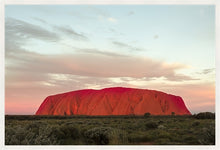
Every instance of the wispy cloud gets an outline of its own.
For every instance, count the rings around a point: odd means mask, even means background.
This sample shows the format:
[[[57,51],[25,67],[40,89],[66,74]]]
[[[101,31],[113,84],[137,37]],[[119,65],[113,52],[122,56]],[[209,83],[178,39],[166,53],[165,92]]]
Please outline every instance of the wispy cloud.
[[[46,29],[40,26],[36,25],[20,20],[12,18],[6,18],[5,27],[6,44],[7,44],[7,42],[9,47],[10,43],[14,44],[18,44],[14,47],[18,48],[20,44],[21,45],[27,44],[29,40],[34,39],[50,42],[57,42],[61,41],[63,35],[68,37],[69,38],[73,39],[78,40],[88,41],[90,39],[82,33],[79,33],[75,31],[69,26],[57,26],[51,25],[49,24],[44,20],[37,18],[32,18],[39,21],[42,23],[48,24],[48,25],[51,29],[51,30]],[[13,43],[11,42],[12,40],[13,42]]]
[[[84,52],[84,54],[88,54],[101,55],[111,57],[129,57],[129,55],[127,55],[119,53],[114,52],[107,50],[101,50],[94,48],[81,48],[67,44],[68,43],[61,43],[64,45],[68,47],[69,49],[70,47],[70,51],[73,51],[74,49],[75,52],[83,54]]]
[[[115,57],[129,57],[129,56],[117,53],[113,52],[106,51],[102,51],[97,49],[79,49],[76,51],[83,53],[93,54],[97,55],[95,54],[101,55]]]
[[[28,71],[38,73],[57,73],[77,75],[85,76],[104,77],[127,77],[140,78],[145,77],[149,78],[156,77],[164,77],[168,80],[191,80],[191,77],[180,74],[176,74],[175,71],[179,69],[183,69],[185,66],[181,64],[164,64],[164,62],[150,59],[151,58],[143,58],[139,57],[139,58],[133,56],[127,57],[116,55],[117,57],[109,57],[109,55],[115,55],[114,53],[107,53],[96,50],[85,50],[85,53],[80,54],[80,53],[73,54],[59,55],[54,55],[50,56],[37,54],[36,53],[28,52],[20,50],[19,53],[12,51],[7,51],[7,48],[5,52],[10,52],[10,55],[6,56],[8,61],[16,61],[15,65],[11,64],[6,66],[7,69],[12,70]],[[98,53],[102,55],[91,55],[91,53]]]
[[[131,51],[143,51],[143,49],[138,48],[127,44],[120,42],[115,41],[111,42],[114,43],[112,44],[120,48],[125,48],[130,50]]]
[[[48,24],[48,22],[40,18],[36,17],[32,17],[32,19],[33,19],[44,24]]]
[[[159,37],[160,36],[156,34],[155,36],[154,34],[154,39],[158,39]]]
[[[130,16],[134,15],[136,13],[134,11],[130,11],[130,13],[129,11],[127,15]]]
[[[205,69],[200,73],[204,74],[208,74],[211,73],[215,71],[215,68],[211,68],[207,69]]]
[[[45,29],[40,26],[28,23],[24,21],[12,18],[6,18],[5,27],[6,37],[7,35],[6,39],[15,39],[15,38],[19,41],[23,39],[27,40],[31,39],[35,39],[46,40],[52,42],[58,41],[60,39],[58,35],[55,33],[51,31],[49,31]]]
[[[71,38],[73,38],[77,40],[88,40],[88,36],[87,38],[84,34],[80,33],[79,33],[74,30],[69,26],[53,26],[54,29],[59,31],[63,33],[65,35]]]

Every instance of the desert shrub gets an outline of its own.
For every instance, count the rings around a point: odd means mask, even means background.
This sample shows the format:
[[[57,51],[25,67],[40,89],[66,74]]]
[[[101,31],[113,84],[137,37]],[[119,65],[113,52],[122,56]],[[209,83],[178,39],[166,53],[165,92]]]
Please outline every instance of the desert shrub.
[[[132,125],[128,124],[124,125],[122,128],[129,130],[134,131],[138,129],[142,129],[142,126],[137,123],[133,123]]]
[[[166,145],[170,144],[170,139],[168,138],[160,138],[156,140],[156,143],[162,145]]]
[[[5,129],[5,144],[8,145],[21,145],[34,144],[34,140],[36,136],[36,134],[32,132],[30,131],[32,130],[27,130],[28,127],[24,125],[22,126],[18,125],[20,126],[8,127]]]
[[[18,126],[16,130],[16,134],[15,134],[17,139],[20,141],[24,140],[25,136],[26,136],[26,132],[25,128],[24,128],[20,126]]]
[[[192,123],[192,126],[195,127],[200,125],[200,122],[198,121],[196,121]]]
[[[36,123],[30,123],[26,125],[26,129],[29,130],[29,129],[38,128],[40,126]]]
[[[74,122],[70,121],[66,122],[64,122],[63,125],[69,126],[70,125],[74,125]]]
[[[50,132],[48,135],[48,137],[57,140],[55,141],[60,141],[57,143],[61,144],[65,144],[65,140],[69,139],[70,140],[74,140],[80,137],[80,133],[78,129],[78,128],[73,125],[66,125],[58,126],[60,125],[55,125],[51,127]]]
[[[117,130],[113,128],[109,127],[97,127],[90,129],[85,132],[84,135],[88,144],[104,145],[111,144],[117,144],[124,143],[127,139],[125,132],[120,131],[122,130]]]
[[[151,140],[148,134],[144,133],[133,133],[131,134],[130,134],[128,138],[129,142],[134,143],[144,142],[148,142],[151,141]]]
[[[5,130],[5,145],[9,145],[11,143],[16,143],[14,144],[18,143],[18,141],[12,142],[13,138],[12,140],[12,136],[15,136],[15,132],[14,128],[10,127],[6,127]]]
[[[83,121],[78,121],[77,124],[83,124]]]
[[[161,120],[160,120],[159,119],[158,124],[161,124],[165,122]]]
[[[159,129],[165,129],[167,128],[163,125],[159,125],[158,128]]]
[[[10,140],[7,144],[6,142],[6,145],[20,145],[20,141],[17,139],[15,135],[12,135]]]
[[[190,144],[191,146],[191,144],[196,145],[194,144],[199,144],[196,138],[192,135],[185,135],[184,137],[183,135],[183,140],[186,144]]]
[[[203,145],[215,145],[215,126],[216,125],[212,124],[207,128],[203,128],[203,132],[202,133],[200,136],[199,143]]]
[[[25,138],[26,134],[26,132],[25,128],[24,128],[21,126],[17,126],[14,128],[6,128],[5,132],[6,136],[6,139],[5,144],[8,145],[20,145]]]
[[[43,127],[39,128],[39,135],[35,137],[37,138],[34,139],[34,145],[53,145],[60,144],[60,143],[57,139],[53,133],[52,135],[53,128],[49,127],[51,126],[45,126],[47,127]]]
[[[175,114],[175,112],[171,112],[171,115],[174,116]]]
[[[146,118],[150,117],[151,114],[148,112],[144,114],[145,119]]]
[[[109,144],[109,135],[111,131],[112,133],[112,130],[113,129],[104,127],[100,128],[96,128],[98,127],[91,129],[85,132],[85,137],[87,138],[87,142],[90,144],[94,144],[101,145]]]
[[[145,128],[148,129],[155,129],[159,126],[158,125],[156,122],[150,121],[151,122],[147,122],[145,125]]]
[[[160,130],[148,130],[148,132],[147,133],[150,140],[150,141],[154,141],[157,140],[160,132]]]
[[[62,125],[64,126],[60,126],[60,130],[65,134],[65,137],[71,137],[73,139],[79,138],[80,134],[79,136],[79,129],[76,127],[72,125],[64,125],[66,126]]]
[[[40,123],[36,122],[37,123],[31,123],[26,125],[25,128],[27,130],[30,132],[31,132],[37,135],[39,134],[39,131]],[[45,124],[40,124],[43,125]]]
[[[215,113],[207,112],[202,112],[200,113],[199,113],[193,116],[196,118],[199,119],[215,119]]]
[[[33,145],[35,142],[35,140],[38,135],[39,134],[37,134],[33,132],[27,132],[26,136],[23,142],[21,143],[24,145]]]
[[[34,125],[29,124],[27,125],[19,126],[8,128],[5,130],[6,134],[6,136],[5,136],[7,140],[5,140],[5,144],[8,145],[51,145],[60,144],[57,140],[57,138],[52,134],[52,128],[48,126],[35,127]]]
[[[170,133],[163,130],[159,130],[158,133],[158,138],[166,138],[171,139],[172,137]]]
[[[64,139],[66,137],[65,133],[61,130],[60,126],[55,126],[51,127],[51,133],[49,133],[59,140]]]

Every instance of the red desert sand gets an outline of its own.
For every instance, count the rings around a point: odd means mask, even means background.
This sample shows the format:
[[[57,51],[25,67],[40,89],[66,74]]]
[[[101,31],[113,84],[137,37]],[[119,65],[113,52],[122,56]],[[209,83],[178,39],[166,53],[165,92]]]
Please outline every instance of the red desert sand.
[[[144,115],[145,113],[149,113],[153,115],[171,115],[172,111],[177,115],[192,115],[186,107],[183,100],[180,96],[177,96],[158,91],[153,90],[141,89],[128,88],[118,87],[112,88],[107,88],[99,90],[95,90],[89,89],[74,91],[60,94],[49,96],[45,99],[37,111],[35,115],[94,115],[92,116],[99,115]]]

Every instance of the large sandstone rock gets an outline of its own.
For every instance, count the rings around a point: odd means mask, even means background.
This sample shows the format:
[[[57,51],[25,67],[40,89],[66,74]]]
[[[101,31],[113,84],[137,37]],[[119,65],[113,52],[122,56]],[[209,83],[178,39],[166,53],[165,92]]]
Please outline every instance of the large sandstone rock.
[[[148,112],[153,115],[169,115],[173,112],[178,115],[192,115],[186,107],[181,97],[168,94],[158,91],[142,89],[125,88],[119,87],[114,88],[108,88],[100,90],[93,90],[89,89],[69,92],[55,95],[49,96],[45,99],[37,111],[35,115],[132,115],[130,114],[138,115],[142,115]]]

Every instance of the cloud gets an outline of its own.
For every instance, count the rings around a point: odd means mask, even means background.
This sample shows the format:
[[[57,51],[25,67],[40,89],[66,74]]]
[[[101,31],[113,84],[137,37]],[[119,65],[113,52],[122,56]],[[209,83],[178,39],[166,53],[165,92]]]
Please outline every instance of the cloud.
[[[65,43],[61,43],[63,44],[71,49],[72,52],[73,50],[78,53],[92,54],[97,55],[102,55],[110,57],[130,57],[127,55],[118,53],[112,52],[108,50],[101,50],[94,48],[80,48],[73,46],[70,45]]]
[[[60,40],[59,36],[55,33],[47,30],[43,28],[40,26],[28,23],[24,21],[12,18],[6,18],[5,27],[5,31],[6,39],[9,40],[13,40],[11,39],[18,41],[16,42],[23,40],[35,39],[44,40],[51,42],[55,42]]]
[[[40,18],[36,17],[32,17],[32,19],[33,19],[44,24],[48,24],[46,21]]]
[[[75,31],[69,26],[53,26],[54,29],[59,31],[65,35],[69,37],[73,38],[77,40],[83,40],[87,41],[88,40],[88,36],[87,38],[84,34],[80,33],[78,33]]]
[[[39,73],[21,70],[17,70],[16,75],[14,68],[10,74],[11,76],[6,75],[6,112],[14,113],[15,112],[20,113],[23,108],[26,108],[26,106],[30,106],[33,109],[27,109],[27,113],[35,113],[41,102],[49,95],[70,91],[82,89],[86,89],[95,88],[99,89],[107,87],[122,86],[127,87],[160,90],[172,94],[181,96],[184,100],[185,103],[192,113],[197,113],[203,111],[214,111],[215,107],[215,88],[213,83],[203,83],[205,84],[198,83],[186,84],[188,83],[179,82],[183,84],[179,84],[167,83],[165,84],[154,81],[149,81],[142,83],[144,80],[128,77],[111,78],[88,76],[84,76],[68,74],[57,73]],[[140,84],[131,81],[141,82],[142,84]],[[16,110],[14,110],[14,106],[18,106]],[[31,100],[31,103],[28,101]],[[19,103],[20,105],[16,105]]]
[[[120,36],[125,36],[125,34],[121,32],[120,32],[113,28],[109,28],[109,31],[114,34],[116,34],[114,35],[119,37]],[[114,40],[114,38],[109,38],[110,40]]]
[[[133,57],[135,56],[125,57],[120,57],[118,54],[118,57],[112,57],[113,53],[107,53],[96,50],[87,50],[86,53],[67,54],[65,55],[42,55],[35,53],[20,50],[18,54],[14,51],[10,51],[10,55],[6,56],[7,62],[11,61],[15,63],[6,64],[6,68],[10,70],[10,69],[24,71],[29,71],[37,73],[54,73],[59,74],[59,73],[85,76],[102,77],[126,77],[141,78],[145,77],[149,78],[158,77],[164,77],[170,80],[191,80],[191,77],[180,74],[176,74],[175,71],[182,68],[187,67],[181,64],[167,64],[161,61],[153,60],[149,58]],[[90,53],[99,53],[102,55],[92,55]],[[111,55],[111,57],[108,56]]]
[[[203,74],[207,74],[211,73],[215,71],[215,68],[208,68],[210,69],[205,69],[200,73]]]
[[[134,15],[136,13],[134,11],[130,11],[130,13],[129,11],[127,15],[130,16]]]
[[[155,35],[154,38],[154,39],[158,39],[159,37],[159,35]]]
[[[112,17],[110,17],[106,19],[110,22],[116,23],[117,21],[118,20]]]
[[[122,54],[111,52],[107,51],[103,51],[96,49],[78,49],[79,54],[80,53],[94,54],[97,55],[95,54],[101,55],[115,57],[129,57],[129,56]]]
[[[53,32],[43,28],[40,26],[28,23],[24,21],[12,18],[6,18],[5,27],[5,42],[8,48],[13,47],[11,48],[19,49],[19,47],[23,46],[28,43],[29,40],[34,39],[40,40],[48,42],[58,42],[60,41],[62,36],[58,33],[64,34],[64,35],[76,40],[81,40],[85,41],[90,40],[84,34],[80,33],[78,33],[75,31],[69,26],[54,26],[48,25],[52,28]],[[34,18],[34,19],[47,24],[44,20],[38,18]],[[54,32],[54,30],[60,31],[58,32]]]
[[[113,41],[112,43],[116,46],[120,48],[125,48],[130,50],[131,51],[142,51],[144,50],[136,47],[134,47],[132,46],[121,42]]]

